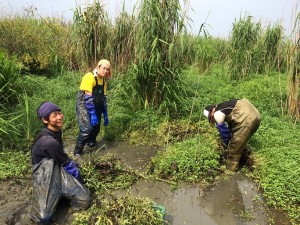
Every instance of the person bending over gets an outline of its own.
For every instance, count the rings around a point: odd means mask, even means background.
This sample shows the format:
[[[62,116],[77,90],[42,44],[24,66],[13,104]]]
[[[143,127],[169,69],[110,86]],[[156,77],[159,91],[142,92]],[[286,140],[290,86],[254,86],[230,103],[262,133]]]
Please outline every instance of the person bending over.
[[[242,154],[246,152],[245,148],[247,143],[252,136],[257,130],[260,124],[261,118],[260,114],[258,111],[247,99],[243,98],[244,99],[234,99],[217,104],[210,105],[205,108],[203,113],[208,119],[209,123],[215,123],[221,137],[223,146],[228,150],[228,169],[232,171],[237,170],[239,165]]]

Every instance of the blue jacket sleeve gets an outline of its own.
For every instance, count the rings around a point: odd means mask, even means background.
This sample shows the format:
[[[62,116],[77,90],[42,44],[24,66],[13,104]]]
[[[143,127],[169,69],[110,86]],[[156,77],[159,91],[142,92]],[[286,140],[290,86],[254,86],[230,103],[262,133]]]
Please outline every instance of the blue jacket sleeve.
[[[86,108],[90,114],[94,113],[95,111],[94,96],[85,94],[84,96],[84,100]]]
[[[216,126],[218,130],[223,143],[225,147],[227,147],[229,142],[231,138],[231,130],[227,127],[226,123],[222,122],[224,123],[218,124],[216,124]]]
[[[94,126],[98,124],[99,123],[98,118],[96,114],[96,111],[94,101],[94,96],[90,95],[86,95],[85,93],[84,98],[85,105],[87,110],[90,115],[90,120],[91,126]]]

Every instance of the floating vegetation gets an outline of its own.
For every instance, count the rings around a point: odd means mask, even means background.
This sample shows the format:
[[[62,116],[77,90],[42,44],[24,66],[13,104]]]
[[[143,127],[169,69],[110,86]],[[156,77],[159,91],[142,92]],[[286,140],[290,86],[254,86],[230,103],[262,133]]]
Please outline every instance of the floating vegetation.
[[[119,163],[117,157],[113,154],[109,153],[109,154],[103,156],[97,155],[97,152],[88,156],[87,160],[83,161],[81,170],[85,181],[87,186],[94,192],[101,192],[111,190],[122,189],[130,187],[134,183],[139,179],[139,176],[134,172]]]
[[[160,210],[157,210],[153,205],[152,201],[146,198],[133,197],[128,195],[120,197],[117,197],[113,195],[104,195],[97,198],[91,208],[83,212],[77,213],[74,214],[75,218],[72,224],[77,224],[86,225],[90,224],[105,225],[119,225],[123,224],[138,225],[142,224],[145,225],[160,225],[164,223],[163,216]]]

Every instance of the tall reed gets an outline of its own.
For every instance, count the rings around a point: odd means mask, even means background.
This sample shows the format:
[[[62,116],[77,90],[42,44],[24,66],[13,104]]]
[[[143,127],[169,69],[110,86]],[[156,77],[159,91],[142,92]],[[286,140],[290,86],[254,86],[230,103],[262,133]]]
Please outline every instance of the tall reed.
[[[94,1],[93,4],[89,5],[85,8],[79,7],[74,10],[73,29],[73,34],[74,40],[73,45],[78,49],[76,58],[81,58],[80,66],[84,67],[88,66],[91,68],[95,65],[100,58],[110,58],[110,52],[111,50],[110,45],[110,41],[112,37],[112,26],[108,18],[107,12],[105,11],[103,6],[98,1]]]
[[[232,79],[236,80],[247,77],[251,72],[256,70],[253,58],[255,57],[254,52],[254,46],[258,43],[259,37],[261,33],[261,22],[255,23],[252,22],[252,17],[248,16],[247,18],[241,18],[237,21],[235,21],[233,25],[232,34],[230,40],[230,59],[229,64],[231,80]]]
[[[294,44],[293,42],[289,49],[288,58],[288,63],[290,66],[288,70],[288,74],[290,75],[290,81],[288,85],[288,111],[291,116],[296,119],[300,119],[300,64],[300,35],[299,37],[300,31],[300,12],[296,18],[294,31],[296,35]]]
[[[20,72],[22,67],[20,63],[17,62],[17,58],[15,57],[10,57],[5,53],[0,51],[0,105],[6,105],[16,104],[19,93],[21,90],[21,83],[17,82],[16,82],[19,76],[20,76]]]
[[[179,88],[183,82],[180,77],[180,71],[183,64],[182,59],[182,46],[174,44],[182,42],[176,39],[181,37],[179,35],[184,29],[184,21],[185,17],[182,14],[179,0],[144,0],[138,15],[138,20],[136,38],[136,61],[135,65],[132,69],[131,73],[136,75],[135,83],[136,91],[140,97],[145,108],[151,107],[158,108],[164,104],[164,110],[176,110],[176,101],[180,101],[180,96],[184,95],[184,88]]]
[[[113,51],[109,59],[114,63],[116,69],[120,71],[125,71],[130,63],[135,60],[135,42],[136,26],[137,22],[135,17],[133,15],[129,15],[124,8],[120,15],[116,18],[115,23],[114,32],[111,47]]]
[[[213,64],[220,64],[225,63],[228,57],[228,42],[224,40],[208,36],[206,37],[196,37],[197,43],[195,46],[196,52],[195,62],[200,71],[205,71],[210,68]]]
[[[278,63],[281,57],[279,55],[280,48],[282,44],[283,40],[283,28],[281,25],[277,24],[273,26],[269,25],[264,33],[263,37],[262,38],[263,40],[259,46],[258,51],[262,52],[261,56],[262,56],[261,60],[259,57],[257,64],[260,65],[258,69],[259,74],[260,73],[267,73],[271,70],[277,70],[278,68]]]
[[[16,115],[13,113],[6,110],[1,107],[0,112],[0,141],[1,149],[9,148],[10,149],[15,147],[19,144],[18,142],[14,142],[14,138],[12,137],[19,136],[20,133],[17,124],[14,122],[22,115]]]

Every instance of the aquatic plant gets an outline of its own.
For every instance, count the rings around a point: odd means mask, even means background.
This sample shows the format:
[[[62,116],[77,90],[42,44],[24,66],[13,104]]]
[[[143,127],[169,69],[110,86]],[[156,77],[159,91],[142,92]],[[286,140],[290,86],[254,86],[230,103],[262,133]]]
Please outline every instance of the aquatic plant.
[[[188,139],[184,141],[175,143],[174,145],[168,146],[166,150],[160,152],[151,160],[152,164],[150,165],[149,172],[150,173],[164,179],[175,181],[187,181],[192,183],[208,181],[212,181],[218,173],[220,169],[220,163],[219,165],[220,156],[216,149],[217,143],[212,139],[205,135],[200,135],[196,137]]]
[[[160,212],[153,208],[153,202],[146,198],[133,197],[129,195],[122,196],[108,195],[103,196],[97,196],[94,204],[86,211],[74,214],[75,218],[72,224],[76,225],[77,224],[96,224],[103,225],[122,224],[141,225],[139,224],[148,225],[160,225],[165,223]]]
[[[108,191],[116,189],[122,189],[130,187],[134,183],[139,179],[138,175],[133,171],[128,168],[124,167],[119,161],[118,163],[116,156],[112,154],[107,154],[103,156],[97,155],[99,153],[96,151],[89,155],[88,154],[88,159],[83,161],[82,166],[82,173],[87,186],[94,192],[99,192]]]

